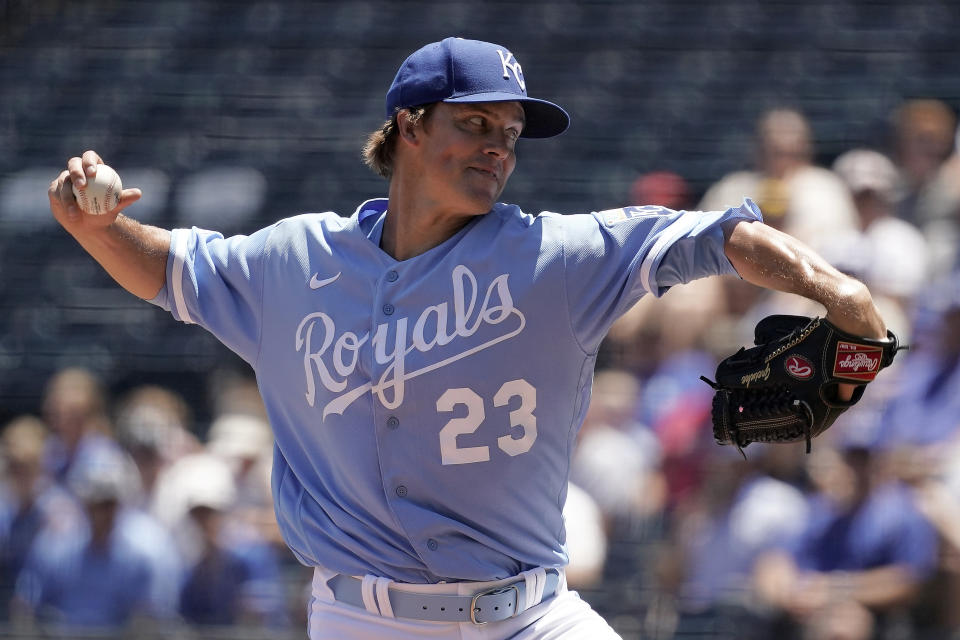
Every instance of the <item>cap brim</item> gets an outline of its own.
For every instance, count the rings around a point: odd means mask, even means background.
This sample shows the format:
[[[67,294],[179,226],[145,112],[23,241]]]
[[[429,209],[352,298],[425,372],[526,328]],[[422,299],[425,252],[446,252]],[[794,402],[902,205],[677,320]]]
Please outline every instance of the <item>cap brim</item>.
[[[525,112],[526,122],[520,137],[533,138],[544,138],[551,137],[561,134],[569,127],[570,119],[566,111],[559,106],[548,101],[523,96],[507,92],[486,92],[445,99],[442,102],[455,103],[500,102],[520,102]]]

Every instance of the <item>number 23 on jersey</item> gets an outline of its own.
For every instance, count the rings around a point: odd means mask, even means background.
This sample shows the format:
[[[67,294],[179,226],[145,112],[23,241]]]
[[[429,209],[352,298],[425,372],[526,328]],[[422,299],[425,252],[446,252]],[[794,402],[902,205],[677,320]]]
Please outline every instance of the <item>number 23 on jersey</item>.
[[[484,399],[470,388],[450,388],[437,399],[437,412],[450,413],[459,405],[466,406],[466,416],[450,419],[439,432],[442,465],[466,464],[490,461],[490,450],[488,445],[462,447],[457,444],[458,436],[476,432],[486,417]],[[497,447],[512,457],[529,451],[537,437],[537,423],[533,412],[536,407],[536,389],[525,380],[517,379],[503,383],[492,399],[494,407],[508,406],[513,398],[520,398],[519,407],[509,412],[510,431],[496,439]]]

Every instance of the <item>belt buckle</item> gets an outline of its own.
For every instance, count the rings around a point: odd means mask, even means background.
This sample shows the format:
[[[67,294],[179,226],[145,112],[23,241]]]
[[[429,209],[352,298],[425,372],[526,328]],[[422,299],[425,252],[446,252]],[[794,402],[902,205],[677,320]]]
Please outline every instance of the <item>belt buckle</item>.
[[[493,588],[476,594],[471,598],[469,615],[471,623],[478,626],[487,624],[491,621],[479,621],[476,619],[477,605],[478,598],[482,596],[495,595],[500,595],[512,590],[514,593],[515,599],[512,614],[505,619],[514,617],[518,615],[519,599],[519,590],[516,584],[512,584],[504,586]]]

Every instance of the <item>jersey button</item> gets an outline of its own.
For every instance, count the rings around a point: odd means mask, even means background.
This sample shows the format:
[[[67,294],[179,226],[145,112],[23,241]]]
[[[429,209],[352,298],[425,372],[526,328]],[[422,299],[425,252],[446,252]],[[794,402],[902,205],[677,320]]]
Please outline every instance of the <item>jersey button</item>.
[[[406,496],[407,494],[407,488],[403,485],[397,486],[395,491],[397,496],[402,498]]]
[[[428,549],[432,551],[436,551],[438,549],[439,545],[437,541],[436,540],[431,538],[432,539],[428,539],[427,544]]]
[[[399,419],[395,416],[390,416],[387,421],[387,426],[391,429],[397,429],[400,423]]]
[[[385,315],[391,315],[394,313],[395,309],[393,305],[389,303],[383,305],[382,310]]]
[[[394,282],[398,280],[399,276],[399,274],[394,270],[390,270],[392,271],[387,272],[386,277],[387,281],[390,282]]]

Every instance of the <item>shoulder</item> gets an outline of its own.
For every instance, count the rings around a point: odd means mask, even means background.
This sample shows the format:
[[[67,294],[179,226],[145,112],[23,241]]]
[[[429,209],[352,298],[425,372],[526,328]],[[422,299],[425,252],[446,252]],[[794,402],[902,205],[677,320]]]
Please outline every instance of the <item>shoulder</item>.
[[[505,227],[522,228],[529,228],[540,223],[540,219],[543,214],[535,215],[524,212],[517,204],[496,203],[491,211],[487,214],[486,219],[494,222]]]
[[[272,227],[276,234],[293,234],[306,232],[323,233],[335,233],[340,232],[352,225],[354,219],[346,217],[331,211],[317,213],[304,213],[279,220]]]
[[[497,225],[496,233],[499,239],[512,242],[535,243],[541,252],[560,254],[564,247],[572,251],[577,251],[576,247],[586,244],[592,246],[604,242],[603,238],[616,231],[621,226],[618,222],[632,219],[643,207],[630,207],[599,212],[579,213],[561,213],[549,211],[542,211],[534,215],[524,212],[516,205],[498,205],[491,213]]]
[[[588,213],[562,213],[544,210],[534,214],[525,212],[517,205],[513,204],[497,203],[488,215],[492,216],[506,224],[514,224],[527,227],[542,225],[553,225],[564,224],[578,219],[591,218],[598,214],[594,212]]]
[[[477,233],[474,238],[485,242],[490,241],[490,235],[495,236],[497,242],[514,242],[543,244],[544,240],[562,242],[563,230],[569,223],[568,216],[546,211],[533,214],[524,212],[518,205],[497,203],[476,227]]]
[[[165,561],[175,564],[178,560],[175,547],[167,532],[150,516],[136,509],[126,508],[119,513],[112,545],[117,558],[132,571],[149,571],[155,562]]]
[[[89,537],[89,530],[84,522],[78,529],[68,531],[57,529],[43,529],[37,536],[32,544],[25,560],[25,566],[35,571],[49,575],[68,574],[76,569],[76,564],[83,556]]]
[[[73,495],[60,485],[51,483],[43,489],[37,499],[37,508],[43,513],[45,525],[54,530],[74,530],[85,518],[82,508]]]
[[[319,243],[326,244],[334,241],[337,237],[347,233],[357,227],[353,218],[342,216],[334,212],[324,212],[320,213],[305,213],[285,218],[278,221],[257,233],[264,234],[264,247],[269,251],[276,251],[283,252],[295,247]]]
[[[611,223],[620,219],[625,219],[624,212],[634,211],[639,212],[647,207],[631,207],[612,209],[607,211],[583,213],[562,213],[544,210],[536,214],[525,213],[518,205],[504,204],[498,203],[489,214],[506,228],[543,229],[557,229],[591,227],[596,228],[606,220]]]
[[[123,510],[118,521],[120,525],[119,530],[124,539],[130,543],[133,547],[145,549],[149,551],[172,547],[173,542],[170,532],[152,515],[140,509],[131,507]]]
[[[807,504],[807,516],[812,528],[816,528],[819,526],[826,526],[836,515],[838,511],[835,502],[823,493],[816,492],[806,496]]]

